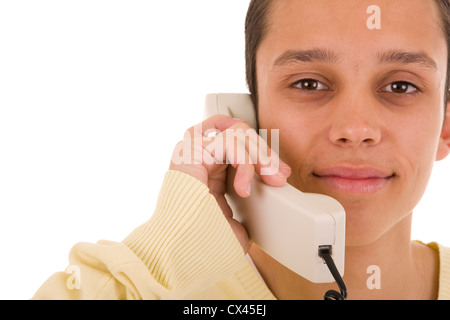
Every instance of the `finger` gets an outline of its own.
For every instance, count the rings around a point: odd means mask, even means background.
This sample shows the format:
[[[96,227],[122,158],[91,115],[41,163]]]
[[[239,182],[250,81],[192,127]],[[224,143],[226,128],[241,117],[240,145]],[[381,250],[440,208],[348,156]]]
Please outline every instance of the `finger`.
[[[238,123],[245,123],[245,121],[227,116],[218,114],[213,116],[194,126],[190,128],[186,131],[185,135],[188,134],[192,138],[198,138],[208,136],[209,133],[214,132],[220,133],[221,132]]]
[[[279,158],[278,154],[269,147],[266,140],[262,137],[251,127],[244,123],[238,123],[226,130],[227,160],[231,162],[242,163],[246,162],[254,165],[256,173],[261,176],[262,180],[267,183],[274,186],[280,186],[286,183],[287,179],[291,173],[290,167]]]
[[[245,198],[249,197],[251,194],[251,187],[253,179],[255,172],[255,167],[250,164],[239,164],[235,166],[236,172],[233,183],[233,186],[236,192],[240,197]]]
[[[235,168],[238,168],[233,182],[236,193],[240,196],[245,198],[249,196],[251,192],[251,185],[256,170],[262,171],[262,166],[272,166],[275,158],[279,164],[277,154],[267,154],[267,144],[264,139],[258,136],[257,132],[244,123],[239,123],[219,134],[214,138],[212,142],[204,142],[208,139],[203,140],[205,151],[204,162],[212,161],[223,163],[224,160]],[[265,182],[275,186],[280,186],[286,183],[287,174],[270,177],[265,177]],[[261,157],[265,157],[265,161],[261,161]],[[208,156],[210,160],[205,160]],[[258,151],[262,148],[262,152]]]
[[[223,115],[216,115],[209,118],[200,123],[193,126],[184,132],[184,138],[182,142],[182,146],[178,146],[178,149],[183,150],[183,164],[203,164],[205,158],[207,164],[211,165],[214,164],[208,152],[204,153],[204,148],[213,140],[215,135],[235,124],[241,122],[245,122],[242,120],[233,118]],[[216,163],[222,163],[218,157]],[[179,160],[180,156],[176,159]]]
[[[233,218],[227,217],[227,219],[232,229],[243,249],[246,254],[249,250],[252,243],[247,232],[247,231],[243,225]]]

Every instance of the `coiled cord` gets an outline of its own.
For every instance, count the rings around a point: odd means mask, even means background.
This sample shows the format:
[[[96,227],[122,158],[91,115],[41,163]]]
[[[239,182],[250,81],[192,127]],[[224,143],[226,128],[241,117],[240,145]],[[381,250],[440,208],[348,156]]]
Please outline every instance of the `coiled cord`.
[[[319,246],[319,256],[324,260],[332,275],[339,287],[340,293],[334,290],[328,290],[324,296],[324,300],[345,300],[347,297],[347,289],[345,284],[331,256],[331,246],[327,245],[328,246]]]

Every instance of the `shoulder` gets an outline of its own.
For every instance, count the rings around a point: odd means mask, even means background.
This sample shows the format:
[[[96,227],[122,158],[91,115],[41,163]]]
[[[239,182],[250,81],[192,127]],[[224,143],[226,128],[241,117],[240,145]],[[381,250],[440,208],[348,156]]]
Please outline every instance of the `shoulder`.
[[[439,255],[439,291],[438,300],[450,300],[450,248],[439,244],[435,242],[433,242],[426,245],[438,251]]]

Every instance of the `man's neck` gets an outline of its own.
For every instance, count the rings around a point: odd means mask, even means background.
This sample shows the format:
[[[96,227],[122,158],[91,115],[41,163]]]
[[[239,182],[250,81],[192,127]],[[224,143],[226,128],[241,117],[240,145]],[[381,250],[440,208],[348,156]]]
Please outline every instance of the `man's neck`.
[[[437,253],[432,249],[410,240],[411,220],[411,214],[373,242],[366,245],[346,246],[345,272],[344,277],[348,293],[348,299],[432,299],[437,297],[438,279],[438,260]],[[256,245],[252,245],[249,252],[256,266],[269,288],[278,299],[322,299],[325,292],[330,289],[338,290],[337,284],[315,284],[308,281],[288,269],[266,254]]]

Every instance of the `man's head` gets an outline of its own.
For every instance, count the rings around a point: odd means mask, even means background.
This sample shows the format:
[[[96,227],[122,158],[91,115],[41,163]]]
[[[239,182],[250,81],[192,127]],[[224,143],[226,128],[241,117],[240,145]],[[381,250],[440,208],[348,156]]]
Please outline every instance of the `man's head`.
[[[448,94],[449,3],[445,0],[350,0],[342,1],[320,0],[253,0],[250,5],[246,26],[247,40],[246,48],[248,84],[258,110],[258,118],[261,129],[280,129],[280,156],[293,170],[288,182],[303,191],[327,194],[341,202],[347,213],[347,245],[369,244],[408,217],[424,193],[434,162],[447,156],[450,144],[450,120],[442,127],[445,116],[443,101]],[[381,10],[381,29],[370,30],[367,26],[367,8],[375,3]]]
[[[256,54],[259,47],[269,29],[269,16],[272,0],[251,0],[248,11],[245,28],[246,40],[246,72],[247,82],[255,107],[257,108],[258,95],[256,71]],[[450,0],[432,0],[436,5],[440,13],[440,21],[442,29],[442,32],[446,40],[448,52],[450,52]],[[447,64],[447,77],[446,92],[444,95],[444,105],[446,105],[450,97],[450,55],[449,53]]]

